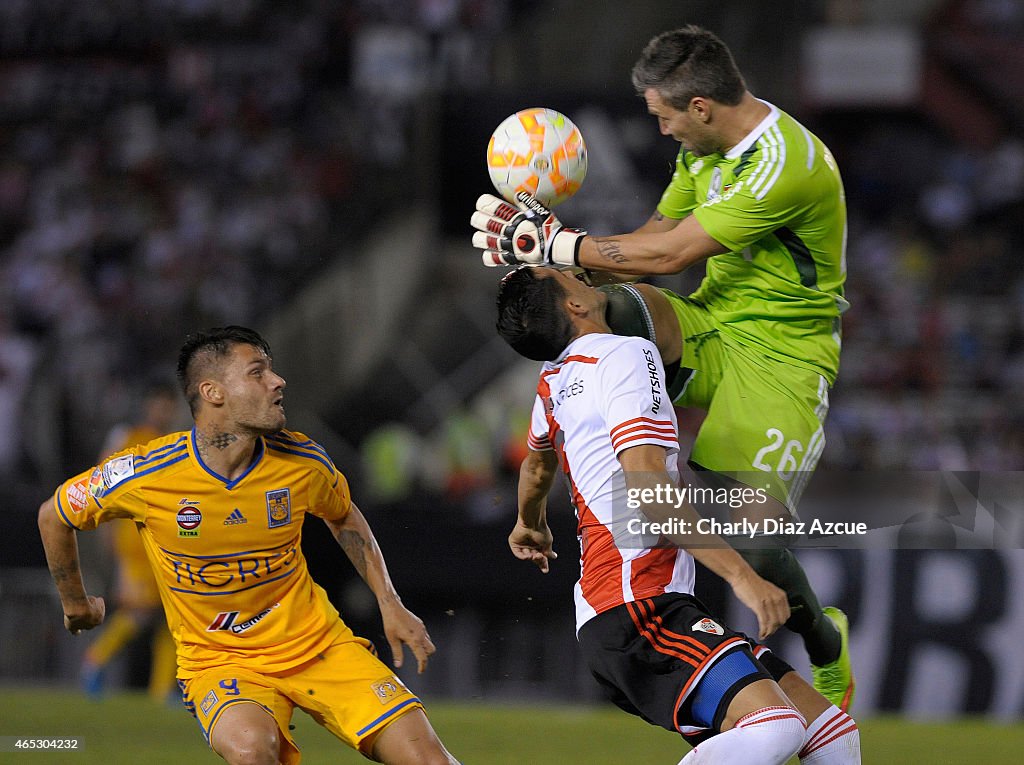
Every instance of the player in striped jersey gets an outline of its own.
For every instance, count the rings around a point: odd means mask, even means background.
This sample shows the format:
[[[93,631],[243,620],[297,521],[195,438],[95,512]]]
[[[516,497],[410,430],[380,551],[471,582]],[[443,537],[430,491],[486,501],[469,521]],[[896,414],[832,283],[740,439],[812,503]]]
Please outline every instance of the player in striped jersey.
[[[396,667],[402,664],[403,644],[409,646],[422,672],[434,647],[421,620],[402,605],[368,523],[350,498],[347,482],[320,445],[300,433],[284,430],[283,379],[273,371],[270,348],[255,331],[229,326],[191,336],[179,353],[178,374],[195,422],[192,431],[175,433],[129,449],[64,482],[39,510],[39,524],[48,562],[63,605],[65,626],[74,634],[98,626],[104,619],[104,600],[86,594],[77,553],[76,532],[119,517],[131,520],[138,528],[177,648],[178,677],[186,706],[194,713],[210,746],[229,763],[298,765],[301,756],[288,728],[294,707],[301,708],[348,745],[378,762],[455,764],[435,734],[417,697],[377,658],[370,642],[354,635],[310,575],[301,549],[301,527],[306,513],[322,518],[377,598]]]
[[[546,362],[540,376],[528,440],[530,449],[520,471],[518,521],[509,539],[513,554],[546,572],[554,555],[545,502],[560,461],[577,513],[582,572],[575,589],[578,639],[594,676],[614,702],[627,711],[684,736],[698,745],[681,763],[783,763],[799,752],[805,763],[859,764],[859,733],[852,719],[805,683],[785,662],[720,623],[692,596],[694,557],[728,581],[739,599],[755,612],[763,639],[790,616],[784,593],[758,576],[738,554],[716,536],[694,534],[699,518],[688,503],[674,505],[656,497],[678,484],[676,423],[657,346],[645,338],[613,335],[606,320],[607,294],[576,281],[567,271],[521,267],[504,278],[498,296],[498,331],[519,354]]]
[[[702,469],[746,483],[770,480],[775,497],[792,512],[824,446],[822,422],[828,407],[828,390],[837,375],[840,344],[840,316],[848,306],[843,294],[847,224],[844,190],[838,167],[829,149],[793,117],[749,92],[728,48],[713,34],[694,25],[655,36],[631,72],[634,86],[663,132],[681,143],[673,176],[651,218],[634,233],[596,238],[563,226],[552,213],[527,195],[516,207],[487,194],[478,199],[473,243],[482,250],[485,265],[544,264],[611,271],[620,276],[676,273],[706,259],[707,276],[695,294],[674,304],[687,341],[695,347],[710,337],[716,347],[705,350],[693,387],[678,403],[709,411],[690,459]],[[816,687],[845,710],[851,705],[855,686],[850,662],[846,617],[840,611],[821,607],[797,559],[781,543],[757,550],[740,550],[759,573],[788,591],[794,613],[787,627],[800,634],[813,666]],[[758,521],[762,508],[749,507],[737,514]],[[781,423],[765,419],[767,412],[780,412]],[[759,417],[741,419],[752,408]]]

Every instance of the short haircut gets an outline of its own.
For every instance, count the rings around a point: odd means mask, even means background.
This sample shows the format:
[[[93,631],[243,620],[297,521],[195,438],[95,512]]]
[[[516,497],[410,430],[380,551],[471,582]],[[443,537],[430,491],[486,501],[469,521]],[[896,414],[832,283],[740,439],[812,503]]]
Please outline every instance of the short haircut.
[[[731,106],[738,105],[746,89],[746,85],[728,47],[713,33],[695,25],[688,26],[659,34],[648,43],[632,71],[632,82],[637,93],[642,96],[649,87],[656,89],[665,102],[677,110],[685,111],[694,97],[704,97]]]
[[[192,414],[196,413],[198,402],[198,385],[200,381],[214,373],[214,368],[228,356],[235,345],[240,344],[253,345],[272,359],[272,354],[268,343],[254,330],[235,325],[225,327],[218,327],[190,334],[179,352],[177,368],[177,377]]]
[[[499,334],[513,349],[526,358],[539,361],[551,361],[557,359],[577,334],[564,304],[566,293],[561,284],[553,278],[537,278],[532,267],[521,267],[502,278],[497,297],[497,317],[496,327]]]

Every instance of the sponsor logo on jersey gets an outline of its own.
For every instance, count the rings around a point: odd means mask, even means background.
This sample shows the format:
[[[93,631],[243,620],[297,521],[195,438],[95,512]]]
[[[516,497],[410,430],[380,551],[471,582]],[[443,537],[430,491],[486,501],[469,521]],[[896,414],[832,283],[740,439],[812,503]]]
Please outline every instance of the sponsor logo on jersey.
[[[104,464],[102,470],[102,474],[103,482],[107,489],[112,489],[120,483],[134,475],[134,456],[130,454],[109,461]]]
[[[178,511],[176,519],[179,528],[178,537],[199,537],[199,529],[202,519],[202,515],[199,508],[190,504],[189,506],[183,507]]]
[[[724,634],[724,629],[712,619],[706,617],[695,623],[691,628],[691,631],[699,631],[720,636]]]
[[[285,525],[291,522],[290,490],[286,488],[266,492],[266,499],[268,519],[268,528],[273,528]]]
[[[230,627],[230,631],[235,634],[241,634],[253,627],[261,621],[275,609],[279,607],[281,603],[275,603],[274,605],[264,610],[247,620]]]
[[[388,703],[393,699],[409,692],[402,682],[395,676],[389,676],[371,684],[371,688],[382,705]]]
[[[255,626],[275,609],[281,607],[279,602],[246,620],[236,624],[240,611],[220,612],[206,629],[206,631],[229,631],[235,634],[242,634]]]
[[[246,524],[247,520],[238,508],[235,508],[224,521],[222,525],[235,525]]]
[[[68,486],[66,490],[66,497],[69,505],[73,512],[77,513],[86,508],[88,500],[88,484],[87,480],[83,479]]]
[[[207,715],[214,705],[219,701],[215,691],[211,690],[204,698],[200,706],[201,710],[204,715]]]
[[[96,498],[100,498],[103,494],[104,490],[104,484],[102,474],[102,470],[100,467],[96,467],[93,471],[88,481],[88,490],[91,495]]]
[[[210,595],[217,594],[215,590],[237,586],[255,587],[293,573],[301,559],[297,545],[290,545],[255,557],[233,557],[222,559],[193,559],[189,555],[185,561],[169,557],[177,588],[200,588],[196,590],[184,589]]]
[[[230,628],[240,613],[239,611],[231,611],[229,612],[220,612],[206,629],[206,631],[211,631],[226,630]]]
[[[652,403],[652,412],[656,415],[660,410],[662,401],[661,392],[661,382],[658,367],[655,362],[653,353],[648,349],[644,349],[643,353],[648,370],[651,389]]]

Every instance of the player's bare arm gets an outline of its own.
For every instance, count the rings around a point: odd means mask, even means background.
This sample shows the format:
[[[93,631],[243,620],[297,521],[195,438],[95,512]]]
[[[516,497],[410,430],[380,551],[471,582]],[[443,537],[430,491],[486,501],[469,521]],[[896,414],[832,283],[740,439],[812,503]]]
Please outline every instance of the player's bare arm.
[[[658,221],[654,217],[633,233],[607,237],[586,237],[581,240],[578,252],[578,263],[581,267],[606,270],[631,275],[678,273],[707,258],[727,252],[726,248],[706,233],[695,217],[691,215],[679,221],[663,217]]]
[[[105,604],[102,597],[89,596],[86,592],[81,571],[76,532],[61,522],[57,516],[51,501],[47,500],[40,507],[38,515],[38,525],[49,569],[59,594],[64,614],[65,628],[73,634],[96,627],[102,623],[105,615]]]
[[[470,223],[476,230],[472,240],[474,246],[480,249],[483,264],[490,267],[524,264],[560,267],[575,266],[587,269],[633,275],[678,273],[706,258],[729,251],[709,235],[692,214],[665,231],[640,231],[611,237],[593,237],[580,230],[565,227],[551,211],[526,192],[518,192],[515,205],[486,193],[479,197]],[[659,227],[668,225],[664,219],[651,224]]]
[[[790,611],[785,592],[757,575],[741,556],[720,537],[712,534],[664,534],[667,539],[686,550],[698,561],[730,584],[737,598],[756,614],[759,627],[759,639],[764,640],[789,619]],[[671,485],[671,479],[665,469],[665,448],[647,444],[624,449],[618,457],[625,473],[627,488],[631,490],[655,489],[659,486]],[[677,519],[689,524],[689,528],[694,529],[701,516],[688,504],[679,506],[649,502],[642,507],[644,515],[654,522],[661,522]]]
[[[666,216],[656,209],[646,222],[632,233],[663,233],[672,230],[679,224],[681,219],[673,218]]]
[[[590,283],[594,286],[617,283],[635,281],[640,275],[620,273],[610,270],[599,270],[588,267],[587,272]],[[656,210],[643,225],[636,229],[633,233],[663,233],[671,230],[679,224],[680,219],[670,218]]]
[[[547,499],[558,465],[558,459],[555,453],[549,450],[542,451],[530,450],[521,465],[518,489],[518,516],[516,524],[509,536],[509,545],[516,558],[534,563],[543,574],[549,572],[549,561],[558,558],[552,548],[553,538],[546,520],[546,509]]]
[[[368,523],[358,507],[353,502],[350,512],[340,521],[324,520],[348,558],[375,595],[381,612],[385,634],[392,650],[395,667],[401,667],[403,662],[403,644],[408,645],[417,660],[418,672],[422,673],[425,669],[429,658],[436,650],[422,621],[404,606],[391,580],[384,558]]]

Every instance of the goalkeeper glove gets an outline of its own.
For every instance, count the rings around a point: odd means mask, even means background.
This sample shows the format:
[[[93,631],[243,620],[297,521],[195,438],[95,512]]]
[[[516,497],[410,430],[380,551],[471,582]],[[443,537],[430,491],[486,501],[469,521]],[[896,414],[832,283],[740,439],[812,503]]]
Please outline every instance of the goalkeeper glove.
[[[486,266],[507,266],[523,264],[538,266],[577,266],[580,243],[587,232],[564,227],[551,211],[526,192],[517,192],[517,207],[490,194],[480,196],[470,222],[477,231],[473,236],[473,245],[483,250],[482,259]]]

